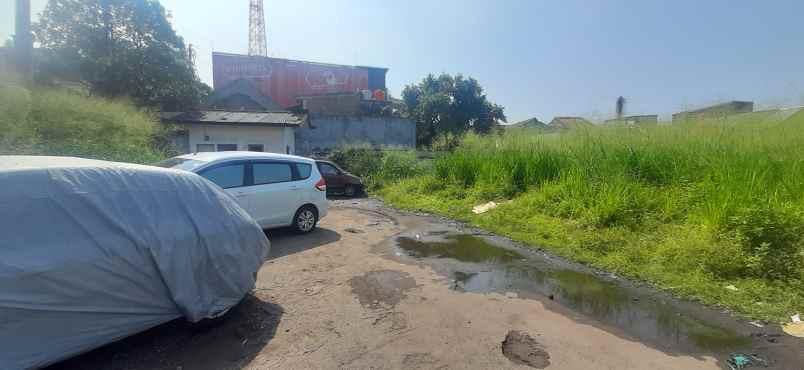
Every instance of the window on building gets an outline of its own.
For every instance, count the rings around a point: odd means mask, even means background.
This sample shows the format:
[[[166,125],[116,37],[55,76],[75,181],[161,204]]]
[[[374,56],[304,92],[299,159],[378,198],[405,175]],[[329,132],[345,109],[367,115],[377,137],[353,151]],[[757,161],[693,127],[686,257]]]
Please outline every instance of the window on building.
[[[262,144],[248,144],[248,151],[257,152],[264,152],[264,145]]]
[[[291,181],[292,177],[291,165],[287,163],[253,163],[253,173],[254,185],[286,182]]]
[[[237,145],[235,144],[217,144],[217,151],[221,152],[222,151],[237,151]]]
[[[200,175],[211,181],[224,189],[244,186],[245,170],[245,164],[234,164],[232,165],[227,165],[206,170],[201,172]]]
[[[215,147],[214,144],[197,144],[196,151],[197,152],[213,152],[215,151]]]

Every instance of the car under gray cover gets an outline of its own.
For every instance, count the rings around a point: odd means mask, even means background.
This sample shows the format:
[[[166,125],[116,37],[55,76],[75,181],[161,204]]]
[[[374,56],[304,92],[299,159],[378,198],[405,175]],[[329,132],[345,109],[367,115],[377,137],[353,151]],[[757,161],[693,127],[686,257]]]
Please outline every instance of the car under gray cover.
[[[230,196],[210,182],[192,173],[153,167],[73,158],[6,156],[0,158],[0,327],[0,369],[15,369],[41,367],[182,316],[192,322],[220,316],[237,303],[254,287],[256,273],[269,253],[270,245],[262,230]]]

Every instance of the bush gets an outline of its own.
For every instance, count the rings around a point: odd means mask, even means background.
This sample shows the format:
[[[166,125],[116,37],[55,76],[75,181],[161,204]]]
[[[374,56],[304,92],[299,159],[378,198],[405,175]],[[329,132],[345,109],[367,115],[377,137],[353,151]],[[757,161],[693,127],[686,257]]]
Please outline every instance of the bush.
[[[104,99],[82,96],[68,91],[48,89],[39,89],[31,91],[16,87],[5,86],[0,88],[0,114],[4,118],[0,122],[0,152],[4,154],[75,156],[107,160],[142,163],[154,162],[164,157],[164,153],[154,148],[154,137],[157,125],[155,118],[124,102],[115,102]]]
[[[381,151],[365,147],[346,147],[335,150],[329,158],[346,170],[362,178],[368,189],[377,189],[389,182],[394,182],[423,173],[423,168],[416,158],[415,151]]]
[[[744,275],[764,278],[785,280],[791,278],[804,277],[804,234],[804,222],[801,218],[782,209],[765,207],[748,207],[740,210],[724,224],[722,232],[727,236],[739,243],[745,256],[743,260],[744,266]]]

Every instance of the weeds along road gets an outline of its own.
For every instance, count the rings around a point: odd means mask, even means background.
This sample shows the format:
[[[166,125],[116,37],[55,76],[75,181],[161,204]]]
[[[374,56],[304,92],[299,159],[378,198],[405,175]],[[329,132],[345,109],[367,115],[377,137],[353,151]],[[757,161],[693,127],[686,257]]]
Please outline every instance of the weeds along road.
[[[398,213],[371,199],[335,201],[330,213],[313,234],[299,236],[281,231],[269,231],[273,244],[272,257],[259,272],[256,291],[223,320],[198,327],[175,321],[51,367],[55,369],[497,369],[534,368],[575,369],[724,369],[731,350],[757,354],[770,361],[773,369],[799,369],[804,363],[804,344],[797,338],[781,336],[771,328],[757,328],[704,308],[681,304],[677,313],[671,300],[636,286],[622,290],[613,283],[593,278],[570,279],[574,284],[558,284],[567,274],[540,274],[531,269],[530,252],[508,246],[504,249],[465,239],[469,253],[455,252],[448,235],[473,233],[460,224],[429,216]],[[539,268],[569,271],[567,264],[557,260]],[[501,263],[509,263],[508,270],[497,270]],[[442,261],[434,257],[447,255],[453,258]],[[643,302],[656,300],[662,304],[648,305]]]

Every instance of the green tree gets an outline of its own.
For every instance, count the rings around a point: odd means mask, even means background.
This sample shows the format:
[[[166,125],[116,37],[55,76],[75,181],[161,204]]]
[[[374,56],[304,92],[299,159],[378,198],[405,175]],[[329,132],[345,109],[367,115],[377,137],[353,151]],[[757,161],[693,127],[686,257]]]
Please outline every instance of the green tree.
[[[465,78],[459,74],[454,77],[448,74],[442,74],[437,77],[431,74],[417,84],[405,86],[402,95],[405,103],[406,114],[417,123],[417,145],[422,146],[430,146],[442,141],[449,148],[455,147],[462,134],[471,130],[480,134],[487,134],[498,128],[498,123],[506,121],[503,107],[488,101],[479,83],[473,77]]]
[[[183,39],[176,34],[162,5],[157,0],[49,0],[35,29],[36,39],[45,50],[39,67],[39,80],[60,79],[77,79],[89,86],[91,93],[111,98],[128,97],[140,105],[156,107],[169,110],[190,108],[197,105],[210,89],[198,79]]]

